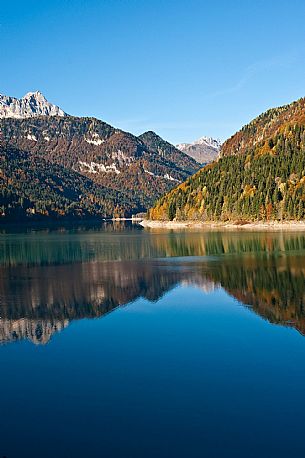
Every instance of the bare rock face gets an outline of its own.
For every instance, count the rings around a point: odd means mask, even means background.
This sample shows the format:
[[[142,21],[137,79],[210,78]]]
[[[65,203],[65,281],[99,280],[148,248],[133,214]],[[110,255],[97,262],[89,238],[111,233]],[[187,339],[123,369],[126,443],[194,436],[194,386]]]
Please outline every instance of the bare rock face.
[[[30,92],[28,93],[20,99],[0,94],[0,118],[30,118],[38,116],[65,116],[66,114],[62,109],[55,105],[49,102],[39,90],[35,92]]]
[[[178,149],[193,158],[199,163],[204,164],[214,161],[218,157],[220,150],[221,145],[221,141],[213,138],[204,136],[197,140],[192,143],[183,143],[176,145]]]

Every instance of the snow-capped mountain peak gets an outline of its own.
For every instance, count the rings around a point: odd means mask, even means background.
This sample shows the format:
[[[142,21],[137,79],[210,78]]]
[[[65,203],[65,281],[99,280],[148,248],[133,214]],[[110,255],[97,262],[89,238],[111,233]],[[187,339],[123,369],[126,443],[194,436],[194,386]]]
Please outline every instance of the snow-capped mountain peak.
[[[192,143],[194,145],[198,144],[202,144],[206,145],[219,149],[222,143],[221,143],[220,139],[215,139],[211,137],[206,136],[202,136],[204,137],[201,137],[197,140]]]
[[[66,114],[62,109],[55,105],[49,102],[45,97],[39,90],[34,92],[29,92],[20,99],[0,94],[0,118],[26,118],[40,116],[65,116]]]
[[[33,92],[29,92],[25,94],[22,98],[23,100],[27,100],[33,98],[31,99],[42,100],[47,101],[43,94],[39,91],[35,91]]]
[[[216,159],[219,153],[221,145],[221,141],[219,139],[215,139],[207,136],[203,136],[191,143],[182,143],[175,146],[185,153],[192,157],[198,162],[204,164],[212,161]]]

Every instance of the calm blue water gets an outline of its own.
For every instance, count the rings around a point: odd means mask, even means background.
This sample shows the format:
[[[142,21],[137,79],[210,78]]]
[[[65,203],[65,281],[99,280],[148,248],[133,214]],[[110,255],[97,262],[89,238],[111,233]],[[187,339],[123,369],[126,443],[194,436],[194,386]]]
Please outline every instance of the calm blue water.
[[[305,417],[305,236],[300,234],[149,232],[130,228],[108,227],[101,230],[94,228],[21,232],[1,231],[0,238],[0,354],[1,379],[0,457],[182,457],[303,457],[305,453],[304,429]]]

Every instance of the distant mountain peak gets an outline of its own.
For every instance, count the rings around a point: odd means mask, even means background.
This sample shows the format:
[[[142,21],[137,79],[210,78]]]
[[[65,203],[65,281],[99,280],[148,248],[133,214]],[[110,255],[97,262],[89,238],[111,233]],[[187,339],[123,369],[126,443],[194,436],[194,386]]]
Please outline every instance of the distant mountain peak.
[[[155,132],[150,130],[145,132],[138,137],[146,146],[149,150],[154,152],[160,156],[170,161],[175,164],[183,170],[191,174],[195,172],[199,168],[199,164],[192,158],[161,137]]]
[[[46,100],[45,96],[43,95],[41,91],[37,90],[38,91],[34,91],[26,93],[22,98],[23,99],[28,99],[33,97],[34,98],[41,98],[45,100]]]
[[[192,143],[193,145],[200,144],[205,144],[216,148],[219,149],[222,143],[220,139],[215,139],[211,137],[206,136],[202,136],[197,140]]]
[[[27,118],[39,116],[65,116],[66,114],[62,109],[55,105],[49,102],[42,93],[42,92],[38,90],[36,91],[27,93],[20,99],[13,97],[0,94],[0,118]]]
[[[198,162],[202,164],[206,163],[211,162],[216,159],[219,153],[221,145],[221,141],[208,136],[203,136],[191,143],[183,143],[176,145],[178,149],[187,154]]]

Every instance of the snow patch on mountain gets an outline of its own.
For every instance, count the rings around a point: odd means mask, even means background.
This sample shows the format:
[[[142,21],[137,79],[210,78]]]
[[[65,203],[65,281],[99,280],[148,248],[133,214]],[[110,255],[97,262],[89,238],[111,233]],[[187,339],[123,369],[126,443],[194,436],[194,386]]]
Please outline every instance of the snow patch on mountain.
[[[33,141],[37,142],[37,139],[35,135],[29,134],[27,135],[27,139]]]
[[[95,131],[92,135],[92,138],[89,138],[85,137],[85,141],[90,144],[94,144],[92,145],[98,146],[105,142],[105,140],[100,138],[99,136]]]
[[[132,156],[129,156],[119,149],[119,150],[112,152],[111,156],[112,158],[112,159],[116,160],[121,164],[125,164],[129,165],[136,159]]]
[[[168,174],[162,175],[164,176],[154,174],[154,173],[145,169],[144,168],[144,172],[150,175],[151,176],[164,179],[171,181],[177,182],[180,183],[180,181],[172,177],[172,176]]]
[[[83,161],[79,161],[80,169],[81,172],[85,172],[94,174],[101,173],[106,173],[113,172],[117,174],[118,174],[122,173],[119,171],[114,163],[109,165],[105,165],[101,163],[96,163],[92,161],[89,163]]]
[[[222,144],[221,140],[219,139],[215,139],[211,137],[205,136],[203,136],[198,139],[194,141],[191,143],[181,143],[176,145],[177,148],[183,151],[186,148],[193,145],[195,146],[198,145],[203,145],[211,147],[219,150]]]

